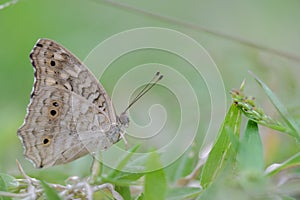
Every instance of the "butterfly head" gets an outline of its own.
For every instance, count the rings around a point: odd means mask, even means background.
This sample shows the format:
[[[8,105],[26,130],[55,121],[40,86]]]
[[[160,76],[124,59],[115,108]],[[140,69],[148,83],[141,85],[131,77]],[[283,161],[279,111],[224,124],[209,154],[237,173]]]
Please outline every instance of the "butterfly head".
[[[143,96],[153,87],[157,84],[157,82],[161,80],[163,77],[164,76],[159,73],[161,72],[157,72],[151,81],[147,84],[146,85],[137,95],[131,102],[127,107],[123,113],[122,112],[119,118],[118,117],[118,122],[124,127],[128,127],[129,123],[129,118],[127,114],[127,112],[132,105],[134,104]]]
[[[121,114],[118,119],[119,123],[126,128],[128,127],[129,123],[129,118],[126,112],[125,112],[121,113]]]

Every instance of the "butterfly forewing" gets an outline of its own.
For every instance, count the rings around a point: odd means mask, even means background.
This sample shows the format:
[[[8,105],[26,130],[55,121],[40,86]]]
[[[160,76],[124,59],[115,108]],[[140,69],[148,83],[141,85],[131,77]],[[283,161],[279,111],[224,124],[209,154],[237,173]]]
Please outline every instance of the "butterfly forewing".
[[[96,105],[100,108],[107,112],[110,119],[113,120],[112,123],[116,122],[115,119],[116,119],[111,100],[109,96],[103,87],[95,77],[85,65],[69,51],[57,43],[51,40],[47,39],[39,39],[30,55],[35,71],[35,85],[34,90],[32,96],[44,86],[50,86],[62,88],[75,93],[85,98],[92,103]]]

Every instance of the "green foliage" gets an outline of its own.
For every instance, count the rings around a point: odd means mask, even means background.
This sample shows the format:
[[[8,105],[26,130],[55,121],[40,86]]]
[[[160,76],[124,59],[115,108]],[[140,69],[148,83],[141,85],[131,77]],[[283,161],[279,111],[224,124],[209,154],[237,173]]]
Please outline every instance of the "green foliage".
[[[57,200],[61,200],[61,199],[55,190],[48,185],[48,184],[43,181],[41,181],[42,186],[43,186],[46,198],[46,199]]]
[[[76,178],[66,186],[45,183],[43,180],[37,180],[29,177],[20,169],[25,179],[17,179],[6,174],[0,174],[0,191],[1,199],[7,200],[11,197],[24,196],[31,194],[23,193],[20,191],[26,189],[26,186],[19,183],[27,183],[30,187],[37,188],[32,191],[40,191],[39,188],[43,188],[43,193],[30,193],[37,196],[43,195],[48,199],[61,199],[61,195],[57,194],[57,189],[62,190],[69,194],[74,193],[74,198],[86,198],[86,190],[90,189],[91,193],[94,198],[108,199],[114,198],[119,200],[121,196],[125,199],[138,199],[142,200],[167,199],[187,199],[191,198],[200,199],[271,199],[275,198],[284,199],[296,199],[291,195],[284,192],[279,192],[280,188],[270,189],[273,184],[270,180],[281,172],[290,168],[300,165],[300,153],[297,153],[280,164],[274,163],[265,170],[265,164],[263,156],[263,145],[257,123],[276,130],[289,130],[288,135],[296,139],[298,138],[298,128],[294,121],[287,112],[286,109],[279,101],[268,87],[260,80],[256,79],[264,89],[273,103],[280,113],[287,127],[267,116],[262,109],[257,107],[253,98],[248,97],[243,93],[244,82],[240,90],[233,90],[231,93],[233,97],[233,102],[229,109],[222,125],[219,131],[219,134],[205,162],[198,160],[202,164],[195,166],[191,161],[198,158],[193,156],[191,160],[188,155],[195,149],[190,148],[185,154],[170,167],[163,168],[160,156],[155,150],[142,159],[145,161],[145,168],[150,170],[150,172],[144,173],[131,173],[122,171],[127,165],[131,165],[137,161],[131,159],[133,155],[138,149],[139,146],[135,146],[129,150],[130,153],[123,157],[115,169],[106,168],[99,173],[92,173],[95,177],[88,179],[84,179]],[[245,130],[242,134],[240,130],[242,118],[242,113],[249,119],[246,126]],[[132,194],[132,186],[138,186],[142,189],[136,194]],[[197,187],[189,186],[190,181],[196,181],[201,184]],[[181,173],[187,169],[194,170],[191,174]],[[154,172],[149,169],[159,169]],[[199,170],[201,170],[200,176],[198,176]],[[194,165],[194,169],[190,167]],[[295,172],[291,172],[291,176]]]
[[[144,199],[147,200],[161,200],[165,199],[165,197],[167,190],[167,184],[164,169],[160,169],[155,171],[147,173],[145,176],[144,191]],[[149,169],[158,168],[162,168],[159,156],[156,152],[152,152],[147,163],[148,170]]]
[[[232,105],[229,110],[219,132],[219,136],[216,141],[204,166],[203,167],[201,176],[200,181],[201,184],[204,189],[208,187],[212,183],[216,177],[224,168],[229,162],[233,162],[233,158],[235,157],[236,151],[233,144],[231,139],[239,136],[239,130],[240,126],[241,118],[240,110],[234,105]]]
[[[173,188],[168,191],[167,195],[167,199],[171,199],[169,200],[175,199],[173,200],[182,199],[186,199],[193,198],[197,197],[200,193],[201,192],[198,187],[182,187],[178,188]]]
[[[274,164],[270,166],[266,169],[266,173],[269,175],[274,175],[286,169],[294,167],[300,166],[300,152],[298,153],[297,153],[290,158],[283,162],[278,164],[279,163]]]
[[[4,174],[0,174],[0,191],[8,191],[10,186],[15,186],[17,185],[12,183],[16,183],[15,178],[11,176]],[[2,198],[0,195],[0,200],[10,200],[11,198],[3,196]]]
[[[240,171],[249,171],[252,173],[263,173],[264,166],[263,153],[263,148],[258,129],[257,123],[253,121],[249,120],[246,128],[245,133],[241,140],[238,152],[237,158],[237,162]]]
[[[7,174],[0,173],[0,191],[8,191],[14,188],[19,186],[19,185],[16,179],[13,177]]]
[[[287,110],[287,109],[280,101],[267,85],[256,76],[254,74],[255,79],[260,85],[264,90],[275,107],[278,111],[282,118],[289,128],[286,132],[296,139],[299,144],[300,142],[300,131],[299,127],[295,121],[290,115]]]
[[[234,102],[240,109],[245,115],[245,116],[254,121],[264,126],[266,126],[272,129],[277,130],[283,132],[290,132],[288,127],[284,126],[279,122],[271,118],[270,116],[266,115],[262,109],[256,106],[255,102],[255,98],[250,96],[246,96],[243,91],[244,87],[244,81],[241,86],[240,90],[234,90],[236,89],[231,90],[231,92],[232,98]]]

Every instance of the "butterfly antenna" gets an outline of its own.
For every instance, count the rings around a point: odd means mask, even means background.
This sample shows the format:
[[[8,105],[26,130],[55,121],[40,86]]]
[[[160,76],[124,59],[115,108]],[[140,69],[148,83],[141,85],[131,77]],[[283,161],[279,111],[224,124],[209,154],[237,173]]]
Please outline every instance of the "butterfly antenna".
[[[140,97],[144,95],[144,91],[146,90],[147,89],[148,92],[149,88],[148,90],[147,88],[148,88],[152,85],[154,80],[159,78],[160,72],[157,72],[154,77],[153,77],[151,81],[148,82],[148,83],[138,94],[132,101],[131,104],[137,101]],[[155,83],[158,81],[157,79]]]
[[[163,77],[164,76],[159,73],[161,72],[157,72],[150,82],[148,83],[147,84],[138,94],[131,102],[125,110],[124,113],[135,103],[143,96],[153,87],[157,84],[157,82],[161,80]]]

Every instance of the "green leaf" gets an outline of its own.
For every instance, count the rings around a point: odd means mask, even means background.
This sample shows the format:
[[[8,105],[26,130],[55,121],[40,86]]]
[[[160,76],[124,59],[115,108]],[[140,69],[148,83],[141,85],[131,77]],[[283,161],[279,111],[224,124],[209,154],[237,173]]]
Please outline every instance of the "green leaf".
[[[56,191],[48,185],[48,184],[41,180],[42,181],[40,181],[44,189],[45,195],[46,195],[46,199],[57,200],[61,200],[61,199]]]
[[[0,174],[0,178],[3,182],[4,183],[7,190],[11,190],[10,189],[18,187],[19,185],[18,181],[15,179],[16,178],[7,174],[1,173]],[[2,188],[1,190],[3,191]],[[1,185],[0,187],[1,189]]]
[[[145,175],[144,192],[144,196],[145,200],[161,200],[165,199],[166,194],[167,190],[167,183],[164,170],[160,169],[155,171],[150,172]],[[162,168],[159,156],[156,152],[151,152],[149,159],[147,163],[147,168],[149,169],[158,168]]]
[[[167,199],[170,200],[175,199],[173,200],[182,199],[192,199],[199,195],[201,191],[201,189],[200,188],[190,187],[183,187],[179,188],[174,188],[169,191],[168,191],[167,195]]]
[[[237,159],[238,165],[241,171],[246,171],[262,173],[264,168],[263,149],[262,142],[260,137],[258,128],[257,123],[251,120],[249,120],[246,128],[245,133],[241,141],[238,152]]]
[[[120,172],[120,170],[124,168],[130,159],[137,150],[139,147],[139,145],[136,145],[130,149],[128,154],[122,159],[115,169],[110,172],[107,177],[107,179],[112,179],[117,176]]]
[[[286,108],[280,101],[267,85],[263,82],[255,75],[252,73],[255,79],[261,87],[262,87],[272,103],[278,111],[281,116],[287,125],[291,130],[289,131],[287,131],[287,133],[296,139],[299,144],[300,142],[300,131],[299,127],[293,118],[291,117]]]
[[[228,161],[233,161],[236,156],[236,145],[240,131],[241,115],[241,111],[237,108],[235,104],[232,104],[228,112],[222,125],[217,139],[213,147],[203,168],[200,179],[200,184],[204,189],[208,187],[223,169],[225,165],[226,165]]]
[[[4,179],[0,176],[0,191],[7,191],[7,186],[5,185],[7,185]],[[12,199],[8,197],[3,197],[5,196],[1,197],[0,195],[0,200],[8,200]]]
[[[198,152],[199,145],[193,145],[186,151],[185,151],[183,155],[169,166],[165,168],[165,171],[167,179],[170,182],[174,182],[182,178],[192,172],[197,164],[199,159]]]
[[[124,199],[131,199],[131,194],[130,189],[127,185],[126,187],[120,186],[116,186],[115,189]]]
[[[265,172],[268,175],[272,175],[276,174],[281,171],[288,168],[298,166],[300,166],[300,152],[299,152],[287,160],[283,162],[278,164],[279,163],[273,164],[266,169]]]
[[[132,148],[132,149],[128,150],[130,151],[120,162],[117,166],[116,169],[112,169],[108,175],[107,177],[102,177],[102,181],[107,182],[109,182],[114,184],[117,186],[124,187],[129,186],[136,183],[134,182],[144,175],[145,174],[139,173],[131,173],[120,171],[120,169],[124,168],[128,163],[134,152],[136,152],[139,147],[139,145],[137,145]]]
[[[0,173],[0,191],[10,191],[8,190],[13,189],[19,186],[19,185],[15,178],[9,175],[2,173]],[[6,197],[1,197],[0,195],[0,200],[9,200],[12,198]]]
[[[258,193],[265,190],[266,184],[266,179],[264,175],[264,166],[263,151],[263,147],[258,128],[257,123],[251,120],[249,120],[244,134],[241,140],[237,156],[238,172],[239,177],[238,182],[241,188],[249,194],[253,194]]]
[[[122,186],[129,186],[136,183],[135,182],[135,181],[142,177],[145,174],[141,173],[131,173],[119,171],[117,171],[114,177],[104,178],[102,179],[105,181],[110,182],[117,185]]]
[[[142,193],[135,199],[138,200],[145,200],[145,197],[143,193]]]

